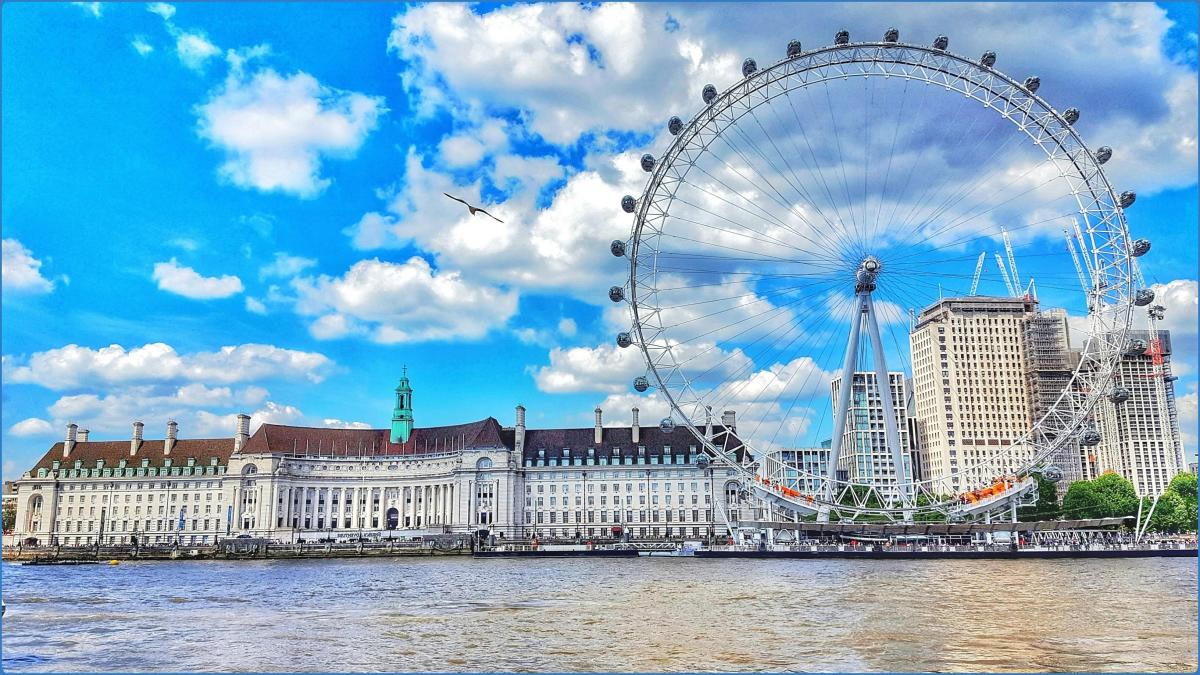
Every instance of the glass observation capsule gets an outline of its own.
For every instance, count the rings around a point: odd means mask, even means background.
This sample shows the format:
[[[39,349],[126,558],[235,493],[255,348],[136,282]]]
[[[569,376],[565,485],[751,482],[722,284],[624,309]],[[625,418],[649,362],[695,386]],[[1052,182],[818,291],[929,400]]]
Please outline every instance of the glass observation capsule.
[[[677,135],[683,130],[683,122],[678,116],[672,116],[668,122],[668,130],[673,135]]]
[[[702,96],[705,104],[711,104],[713,100],[717,97],[717,91],[714,85],[708,84],[703,87]]]
[[[610,245],[610,251],[614,257],[624,257],[626,250],[626,242],[619,240],[613,240]]]
[[[997,57],[995,52],[991,51],[987,51],[980,57],[980,63],[984,66],[989,68],[993,67],[996,62]]]
[[[843,30],[837,33],[835,37],[835,44],[840,45],[844,45],[849,43],[849,31]]]
[[[1127,208],[1133,204],[1136,200],[1136,193],[1132,191],[1126,191],[1120,194],[1119,203],[1122,208]]]
[[[1127,388],[1121,387],[1115,387],[1109,394],[1108,399],[1115,404],[1119,404],[1128,401],[1131,396],[1130,392]]]
[[[1050,466],[1043,469],[1042,476],[1051,482],[1056,483],[1060,482],[1064,477],[1062,470],[1056,466]]]
[[[1105,163],[1112,157],[1112,151],[1111,147],[1105,146],[1101,146],[1095,153],[1095,159],[1100,165]]]
[[[790,40],[787,46],[787,56],[790,58],[794,58],[798,56],[802,53],[802,43],[798,40]]]
[[[898,29],[894,28],[889,28],[885,33],[883,38],[885,42],[892,43],[898,42],[899,37],[899,33]]]
[[[1141,257],[1151,250],[1151,243],[1149,239],[1139,238],[1132,243],[1132,254],[1136,257]]]
[[[748,58],[743,61],[741,71],[744,77],[748,77],[758,70],[756,62],[753,58]]]
[[[1078,121],[1080,115],[1080,111],[1076,108],[1071,107],[1067,109],[1063,114],[1063,116],[1066,122],[1071,125]]]
[[[1024,88],[1032,94],[1037,92],[1040,87],[1040,78],[1037,76],[1029,76],[1024,82]]]
[[[1152,289],[1144,288],[1136,291],[1134,300],[1134,304],[1138,306],[1146,306],[1153,302],[1155,295],[1154,291]]]
[[[944,35],[940,35],[935,38],[932,45],[935,49],[942,50],[947,50],[949,43],[949,38]]]
[[[643,392],[647,391],[649,387],[649,383],[646,377],[642,376],[639,376],[634,379],[634,389],[639,392]]]
[[[647,153],[642,156],[640,162],[641,168],[646,172],[652,172],[656,165],[656,160],[652,155]]]
[[[622,197],[621,204],[623,210],[627,213],[633,213],[636,208],[636,199],[630,195],[626,195]]]
[[[670,434],[675,430],[676,426],[673,420],[669,417],[663,419],[660,423],[660,429],[662,433],[666,434]]]
[[[1080,441],[1081,445],[1091,447],[1099,444],[1101,440],[1101,435],[1097,430],[1089,429],[1082,434]]]
[[[627,348],[632,345],[632,340],[630,332],[619,332],[616,337],[616,344],[622,348]]]
[[[624,289],[620,286],[612,286],[609,290],[608,295],[611,301],[615,303],[624,300]]]
[[[1125,353],[1130,356],[1142,355],[1147,350],[1148,346],[1147,342],[1144,340],[1139,338],[1135,338],[1130,340],[1126,348]]]

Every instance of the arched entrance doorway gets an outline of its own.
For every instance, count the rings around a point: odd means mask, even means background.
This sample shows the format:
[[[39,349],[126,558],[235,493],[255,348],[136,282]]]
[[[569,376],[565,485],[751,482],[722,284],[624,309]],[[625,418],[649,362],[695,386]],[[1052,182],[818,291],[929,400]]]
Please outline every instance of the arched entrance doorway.
[[[386,528],[388,531],[397,529],[399,522],[399,512],[397,508],[393,507],[386,510]]]

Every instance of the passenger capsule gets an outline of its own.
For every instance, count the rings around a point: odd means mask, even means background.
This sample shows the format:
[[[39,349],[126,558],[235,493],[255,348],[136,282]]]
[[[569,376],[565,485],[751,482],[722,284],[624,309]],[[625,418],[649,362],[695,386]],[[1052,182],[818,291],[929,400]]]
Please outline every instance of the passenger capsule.
[[[1136,193],[1132,191],[1126,191],[1120,194],[1119,203],[1122,208],[1127,208],[1133,204],[1136,200]]]
[[[757,65],[755,60],[751,58],[746,58],[743,63],[741,71],[744,77],[748,77],[757,71]]]
[[[643,392],[647,391],[649,387],[649,383],[646,377],[642,376],[639,376],[634,379],[634,385],[635,390],[639,392]]]
[[[790,58],[794,58],[798,56],[802,53],[802,43],[798,40],[790,40],[787,46],[787,56]]]
[[[1135,240],[1132,244],[1132,255],[1135,257],[1141,257],[1151,250],[1151,242],[1147,239],[1142,238]]]
[[[984,66],[988,68],[993,67],[996,61],[996,53],[992,51],[987,51],[981,56],[980,63]]]
[[[614,257],[624,257],[626,250],[626,242],[619,240],[613,240],[610,245],[610,251]]]
[[[844,45],[849,43],[849,31],[843,30],[837,33],[835,37],[835,44],[840,45]]]
[[[1061,469],[1056,466],[1049,466],[1043,470],[1042,475],[1045,479],[1053,483],[1057,483],[1063,480],[1064,475]]]
[[[1153,302],[1155,297],[1155,294],[1153,290],[1148,288],[1144,288],[1136,291],[1134,301],[1135,306],[1146,306]]]
[[[889,28],[885,33],[883,38],[885,42],[892,43],[898,42],[899,36],[899,31],[895,28]]]
[[[714,85],[708,84],[703,87],[702,96],[705,104],[711,104],[717,96],[717,91]]]
[[[626,195],[622,197],[621,204],[623,210],[627,213],[633,213],[636,208],[636,199],[630,195]]]
[[[608,295],[611,301],[616,302],[621,302],[625,297],[623,289],[621,286],[612,286],[609,290]]]
[[[1098,445],[1101,441],[1101,435],[1096,429],[1089,429],[1082,434],[1080,441],[1081,445],[1088,447]]]
[[[949,43],[949,38],[944,35],[938,35],[933,42],[933,48],[940,50],[947,50]]]
[[[1120,404],[1128,401],[1131,396],[1130,392],[1127,388],[1121,387],[1116,387],[1109,393],[1108,397],[1111,402],[1115,404]]]
[[[1029,76],[1024,82],[1024,88],[1032,94],[1037,92],[1040,87],[1040,78],[1037,76]]]
[[[660,423],[660,431],[665,434],[671,434],[675,430],[676,426],[673,420],[669,417],[663,419]]]
[[[1145,340],[1138,338],[1134,338],[1129,341],[1124,352],[1128,356],[1134,356],[1143,355],[1148,348],[1148,344]]]
[[[619,347],[623,348],[627,348],[632,345],[632,340],[630,332],[619,332],[616,338],[616,342]]]
[[[677,135],[683,130],[683,122],[678,116],[672,116],[668,122],[668,131],[673,135]]]
[[[640,164],[642,169],[646,172],[651,172],[655,169],[656,162],[655,158],[650,154],[645,154],[641,157]]]
[[[1072,125],[1079,120],[1080,112],[1077,108],[1072,108],[1067,109],[1063,114],[1063,119],[1070,125]]]

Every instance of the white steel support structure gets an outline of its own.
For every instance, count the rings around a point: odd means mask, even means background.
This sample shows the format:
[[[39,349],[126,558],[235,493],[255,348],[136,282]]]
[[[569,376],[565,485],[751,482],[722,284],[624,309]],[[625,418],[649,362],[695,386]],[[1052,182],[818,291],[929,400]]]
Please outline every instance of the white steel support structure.
[[[898,494],[903,505],[910,506],[912,497],[905,474],[904,450],[901,446],[882,340],[871,294],[882,265],[876,257],[868,256],[860,264],[856,274],[855,307],[851,320],[851,327],[841,374],[841,384],[835,412],[833,432],[826,482],[827,498],[835,500],[834,487],[837,483],[837,466],[841,453],[847,414],[859,352],[862,325],[865,324],[872,347],[875,379],[883,411],[886,445],[891,452]],[[828,522],[828,510],[822,509],[818,517],[821,522]]]

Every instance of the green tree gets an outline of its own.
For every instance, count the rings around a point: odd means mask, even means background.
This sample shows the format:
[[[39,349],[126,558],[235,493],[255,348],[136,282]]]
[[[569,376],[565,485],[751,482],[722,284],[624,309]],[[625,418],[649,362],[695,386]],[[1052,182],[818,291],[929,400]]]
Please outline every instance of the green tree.
[[[1033,475],[1037,482],[1039,496],[1035,505],[1018,509],[1018,519],[1025,522],[1058,519],[1061,514],[1057,497],[1057,485],[1044,477],[1041,473],[1034,473]]]
[[[1135,516],[1137,511],[1138,499],[1132,483],[1127,479],[1115,473],[1109,472],[1091,481],[1077,481],[1071,484],[1063,500],[1062,514],[1065,518],[1079,519]]]
[[[1150,520],[1147,530],[1159,532],[1193,532],[1197,530],[1197,478],[1195,474],[1182,473],[1175,476],[1155,506],[1153,498],[1148,497],[1143,499],[1143,514],[1149,514],[1152,507],[1154,513],[1149,516]]]
[[[1187,528],[1183,531],[1197,531],[1197,522],[1200,517],[1198,513],[1198,499],[1200,495],[1198,491],[1198,478],[1196,474],[1189,472],[1185,472],[1176,475],[1168,485],[1167,492],[1178,495],[1182,500],[1185,511],[1184,517],[1188,522]]]
[[[2,525],[4,533],[11,532],[14,527],[16,514],[14,509],[4,509],[2,515],[3,520]]]

